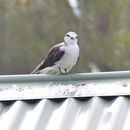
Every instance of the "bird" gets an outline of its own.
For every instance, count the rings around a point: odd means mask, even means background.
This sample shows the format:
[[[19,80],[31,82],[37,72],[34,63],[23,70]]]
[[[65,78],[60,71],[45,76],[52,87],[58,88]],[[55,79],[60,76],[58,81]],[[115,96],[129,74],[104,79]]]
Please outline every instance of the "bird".
[[[65,37],[64,35],[64,40],[63,42],[56,45],[51,48],[48,53],[44,60],[35,68],[31,74],[67,74],[76,64],[79,59],[79,55],[80,51],[78,44],[78,35],[74,32],[71,31],[71,32],[66,33]]]

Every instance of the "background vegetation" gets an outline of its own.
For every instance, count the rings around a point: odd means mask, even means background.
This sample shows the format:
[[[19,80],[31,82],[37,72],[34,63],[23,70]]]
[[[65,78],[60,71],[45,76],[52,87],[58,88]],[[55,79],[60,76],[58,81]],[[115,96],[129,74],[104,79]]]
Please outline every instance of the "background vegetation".
[[[0,74],[21,74],[30,73],[34,69],[36,65],[40,63],[45,56],[48,51],[54,44],[62,42],[65,34],[69,31],[76,31],[79,36],[79,44],[81,49],[81,53],[80,60],[75,68],[72,72],[84,72],[105,71],[128,70],[130,69],[130,0],[79,0],[77,4],[71,4],[66,0],[0,0]]]

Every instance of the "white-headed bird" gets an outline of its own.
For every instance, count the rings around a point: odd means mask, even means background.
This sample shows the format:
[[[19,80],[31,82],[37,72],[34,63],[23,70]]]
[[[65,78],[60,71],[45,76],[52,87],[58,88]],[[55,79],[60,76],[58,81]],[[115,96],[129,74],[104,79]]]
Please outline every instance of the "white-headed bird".
[[[68,32],[64,37],[64,42],[61,43],[56,45],[55,46],[51,48],[46,57],[45,60],[44,60],[36,67],[32,73],[33,74],[54,74],[61,73],[59,74],[67,73],[71,70],[74,65],[76,65],[77,62],[79,58],[79,47],[77,43],[78,43],[78,37],[76,33],[74,32]]]

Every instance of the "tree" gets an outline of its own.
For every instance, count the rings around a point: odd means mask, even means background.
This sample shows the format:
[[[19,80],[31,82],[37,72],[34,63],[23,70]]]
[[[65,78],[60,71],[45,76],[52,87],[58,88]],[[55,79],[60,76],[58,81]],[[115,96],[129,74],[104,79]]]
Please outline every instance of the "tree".
[[[82,14],[78,17],[74,14],[67,0],[62,1],[60,0],[12,0],[10,1],[0,1],[0,60],[1,61],[0,68],[0,74],[13,74],[30,73],[37,64],[41,62],[50,48],[52,46],[57,43],[62,42],[65,33],[72,30],[77,32],[79,36],[79,44],[81,49],[81,53],[80,60],[74,70],[72,71],[77,72],[89,72],[93,71],[93,67],[97,68],[100,71],[124,70],[128,70],[130,67],[130,59],[129,61],[130,53],[130,33],[129,29],[130,25],[130,20],[129,16],[130,8],[130,0],[97,0],[99,1],[91,0],[79,0],[79,8]]]

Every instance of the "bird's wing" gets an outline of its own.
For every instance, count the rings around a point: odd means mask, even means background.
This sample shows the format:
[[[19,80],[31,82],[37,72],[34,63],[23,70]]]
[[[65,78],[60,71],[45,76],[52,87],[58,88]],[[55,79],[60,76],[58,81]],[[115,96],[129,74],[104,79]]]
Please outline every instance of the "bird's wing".
[[[60,46],[55,46],[51,49],[50,50],[47,56],[44,61],[40,63],[32,73],[32,74],[37,73],[38,73],[43,69],[47,67],[51,67],[51,66],[55,65],[56,62],[59,61],[64,54],[65,53],[63,49],[61,52],[60,47],[63,45],[58,45]]]

